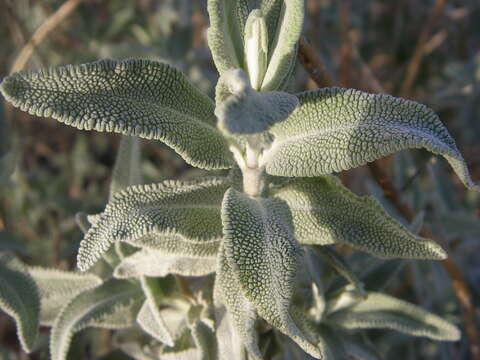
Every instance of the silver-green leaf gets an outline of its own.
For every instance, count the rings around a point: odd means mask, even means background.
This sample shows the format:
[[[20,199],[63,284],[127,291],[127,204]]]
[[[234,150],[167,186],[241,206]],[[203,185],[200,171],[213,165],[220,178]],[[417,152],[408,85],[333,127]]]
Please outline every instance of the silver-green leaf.
[[[25,352],[32,352],[38,336],[40,305],[40,299],[36,285],[25,266],[10,253],[0,253],[0,310],[4,312],[13,318],[16,324],[18,337],[21,345]]]
[[[226,141],[217,129],[213,102],[192,85],[181,72],[166,64],[145,60],[111,60],[107,59],[85,64],[53,68],[37,71],[22,71],[5,78],[0,87],[4,97],[15,106],[34,115],[54,118],[61,122],[79,129],[113,132],[162,141],[175,150],[191,165],[206,169],[222,169],[231,167],[231,157]]]
[[[97,275],[86,273],[79,273],[39,267],[29,267],[28,271],[33,278],[38,288],[41,302],[40,321],[43,326],[51,326],[59,312],[59,310],[77,295],[82,292],[102,284],[102,280]]]
[[[219,120],[219,125],[221,129],[233,134],[252,134],[267,131],[272,125],[285,119],[294,111],[298,104],[298,100],[296,96],[283,92],[278,91],[258,92],[252,88],[248,79],[242,70],[236,69],[224,73],[218,82],[224,82],[231,94],[224,101],[217,105],[215,113]]]
[[[392,329],[412,335],[425,337],[436,340],[457,341],[460,337],[460,332],[457,327],[435,315],[428,312],[419,307],[404,301],[381,293],[373,292],[369,294],[367,299],[352,306],[331,314],[328,320],[331,323],[349,329]]]
[[[128,281],[111,279],[98,287],[86,291],[77,296],[63,308],[55,321],[51,331],[50,346],[50,351],[52,360],[62,360],[66,359],[73,334],[89,326],[98,326],[100,321],[107,319],[116,313],[122,313],[122,317],[125,317],[125,308],[135,308],[138,312],[138,301],[142,294],[140,287],[135,285]],[[130,314],[128,314],[128,318],[121,321],[130,323]],[[114,321],[111,325],[118,325],[118,321]],[[119,309],[123,311],[115,311]]]
[[[141,168],[140,140],[138,137],[128,136],[122,136],[119,146],[116,160],[112,175],[112,179],[110,185],[110,197],[112,197],[115,193],[124,189],[132,185],[138,185],[142,183]]]
[[[82,270],[86,270],[95,263],[114,241],[133,241],[149,234],[180,235],[184,240],[198,243],[216,241],[222,237],[222,227],[220,215],[222,197],[229,184],[229,179],[217,177],[218,178],[208,178],[192,181],[167,181],[159,184],[140,186],[132,186],[114,196],[96,223],[91,227],[80,245],[78,256],[78,267]]]
[[[128,278],[144,276],[155,277],[164,277],[169,274],[173,274],[187,276],[203,276],[214,272],[216,267],[216,258],[210,258],[188,257],[176,255],[167,255],[153,250],[143,249],[125,258],[124,258],[116,268],[113,275],[118,278]]]
[[[298,263],[302,253],[291,231],[290,216],[287,204],[278,199],[251,198],[230,188],[226,193],[222,206],[222,220],[224,228],[224,242],[226,258],[234,273],[234,277],[239,284],[242,292],[261,317],[294,340],[305,351],[311,355],[319,358],[323,357],[318,348],[307,339],[294,322],[289,311],[294,288]]]
[[[357,196],[344,187],[334,176],[323,176],[316,178],[307,178],[297,179],[280,188],[274,190],[274,196],[283,200],[289,205],[293,220],[296,238],[303,244],[311,244],[326,245],[336,243],[344,243],[361,250],[383,258],[444,259],[446,255],[445,251],[434,241],[418,237],[412,234],[403,226],[386,213],[377,201],[367,196]]]
[[[273,175],[288,176],[317,176],[357,167],[397,151],[410,148],[423,148],[445,157],[464,184],[469,188],[476,190],[480,189],[471,179],[465,162],[454,141],[435,113],[424,105],[411,101],[382,94],[370,94],[351,89],[327,88],[299,94],[300,105],[288,119],[273,126],[270,131],[276,138],[264,159],[267,172]]]

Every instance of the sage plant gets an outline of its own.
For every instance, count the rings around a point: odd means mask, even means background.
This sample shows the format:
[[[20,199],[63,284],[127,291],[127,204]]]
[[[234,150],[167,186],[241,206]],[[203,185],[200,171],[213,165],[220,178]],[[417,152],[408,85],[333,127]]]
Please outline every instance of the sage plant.
[[[478,191],[451,136],[432,109],[418,103],[386,95],[370,94],[351,89],[327,88],[293,94],[288,91],[295,68],[298,42],[304,19],[304,0],[209,0],[208,43],[219,74],[215,101],[200,92],[182,73],[169,64],[145,60],[100,60],[92,63],[16,73],[2,80],[1,93],[14,106],[33,115],[52,118],[79,129],[124,134],[115,166],[110,199],[103,212],[95,215],[78,214],[78,221],[85,233],[78,252],[78,273],[28,266],[6,253],[0,256],[0,308],[15,318],[22,347],[28,352],[35,347],[39,324],[51,326],[50,349],[52,360],[66,359],[73,334],[87,327],[142,329],[141,340],[120,331],[116,344],[135,359],[294,359],[312,357],[318,359],[379,359],[376,349],[358,333],[358,329],[389,329],[438,340],[458,341],[460,332],[453,324],[416,306],[380,292],[392,270],[390,263],[358,273],[351,270],[348,262],[329,245],[344,244],[372,256],[388,259],[444,259],[447,253],[434,241],[417,236],[389,215],[374,198],[354,195],[332,174],[353,168],[403,149],[424,148],[445,158],[467,188]],[[228,170],[225,174],[185,181],[173,180],[142,186],[138,138],[159,140],[171,147],[190,165],[205,170]],[[329,269],[345,277],[347,282],[333,287],[321,273]],[[109,264],[100,269],[98,263]]]

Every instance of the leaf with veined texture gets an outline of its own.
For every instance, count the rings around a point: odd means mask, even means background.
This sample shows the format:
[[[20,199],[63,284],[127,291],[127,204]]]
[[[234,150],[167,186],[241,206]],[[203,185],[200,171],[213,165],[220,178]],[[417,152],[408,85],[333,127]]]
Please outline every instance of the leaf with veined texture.
[[[138,315],[137,320],[138,323],[144,331],[159,341],[169,346],[173,346],[174,344],[173,337],[164,320],[160,312],[160,303],[162,295],[158,288],[159,284],[157,283],[157,279],[142,277],[141,280],[142,288],[145,294],[146,299]]]
[[[276,189],[272,192],[274,196],[283,200],[288,204],[292,215],[296,237],[300,243],[324,245],[336,243],[344,243],[361,250],[383,258],[401,258],[442,259],[446,257],[444,250],[433,241],[415,236],[399,223],[387,214],[376,200],[367,196],[357,196],[344,187],[334,176],[323,176],[316,178],[307,178],[297,179],[280,188]]]
[[[370,292],[366,300],[361,301],[354,305],[333,313],[328,317],[327,321],[348,329],[390,329],[395,330],[416,336],[421,336],[436,340],[455,341],[460,338],[460,333],[456,326],[445,320],[419,307],[399,299],[380,293]]]
[[[382,94],[370,94],[351,89],[327,88],[298,94],[300,105],[287,119],[274,125],[270,130],[275,137],[272,147],[265,154],[263,160],[267,172],[273,175],[300,177],[312,177],[357,167],[397,151],[410,148],[423,148],[445,157],[464,184],[469,188],[476,190],[480,188],[472,182],[464,160],[447,130],[433,111],[425,106],[415,102]]]
[[[292,234],[288,207],[284,202],[278,199],[254,199],[232,189],[226,192],[222,207],[222,221],[224,228],[224,242],[226,259],[234,273],[234,277],[240,286],[241,291],[261,317],[294,340],[303,350],[313,356],[322,357],[320,350],[307,339],[297,326],[291,316],[289,310],[293,293],[298,262],[302,254],[299,246]]]
[[[202,276],[207,275],[215,271],[216,259],[212,258],[188,257],[176,255],[166,255],[156,251],[147,249],[143,249],[133,254],[124,258],[116,268],[113,275],[118,278],[128,278],[144,276],[155,277],[164,277],[169,274],[173,274],[187,276]]]
[[[245,297],[242,292],[229,261],[228,261],[225,249],[221,246],[219,252],[214,291],[214,296],[217,340],[219,357],[234,360],[240,360],[244,359],[241,342],[249,352],[250,357],[256,360],[262,359],[262,355],[258,346],[258,335],[255,329],[255,322],[257,318],[257,314],[253,306]]]
[[[51,326],[59,312],[59,310],[78,294],[84,291],[100,285],[102,281],[99,277],[93,274],[71,272],[62,270],[38,267],[28,267],[28,271],[33,278],[38,288],[41,304],[40,321],[43,326]]]
[[[133,284],[125,280],[118,280],[112,279],[95,288],[83,292],[67,304],[63,308],[55,321],[51,331],[50,346],[50,351],[52,360],[62,360],[66,359],[73,334],[89,326],[98,326],[107,319],[112,318],[111,324],[113,328],[118,327],[120,319],[123,323],[130,324],[131,314],[129,310],[133,309],[135,313],[138,312],[138,300],[143,297],[140,287]],[[114,316],[120,312],[122,316]]]
[[[167,181],[159,184],[140,186],[132,186],[119,193],[115,194],[98,220],[90,229],[81,243],[78,255],[78,267],[82,270],[86,270],[95,263],[114,241],[133,241],[149,234],[179,235],[185,240],[194,243],[217,241],[222,237],[222,227],[220,215],[222,197],[229,185],[228,178],[213,177],[190,181]]]
[[[220,74],[230,69],[239,68],[247,70],[246,57],[244,50],[245,26],[250,13],[255,10],[259,9],[265,21],[268,35],[268,62],[267,71],[261,90],[279,90],[286,83],[286,79],[291,73],[291,69],[296,57],[296,45],[302,29],[304,10],[304,0],[298,0],[208,0],[208,9],[210,20],[210,26],[208,30],[208,44],[212,53],[215,64]]]
[[[216,257],[219,248],[220,240],[216,240],[205,242],[197,243],[186,240],[179,236],[157,234],[153,233],[131,241],[129,239],[125,242],[135,247],[152,250],[163,255],[176,255],[181,257],[202,258]]]
[[[13,318],[16,324],[18,337],[21,345],[25,352],[32,352],[38,336],[40,305],[40,300],[37,287],[25,266],[10,253],[0,253],[0,310]]]
[[[112,132],[152,139],[161,140],[176,151],[191,165],[206,169],[222,169],[231,167],[231,156],[226,141],[217,129],[213,102],[192,85],[181,72],[166,64],[145,60],[130,59],[126,60],[114,60],[107,59],[85,64],[53,68],[37,71],[22,71],[5,78],[0,87],[4,97],[15,106],[34,115],[53,118],[80,129]]]
[[[219,127],[232,134],[251,134],[265,131],[274,124],[287,118],[298,104],[298,99],[293,95],[281,91],[258,92],[252,88],[248,79],[243,71],[239,69],[235,69],[224,73],[218,83],[224,82],[225,87],[231,94],[215,108],[215,113],[219,120]]]

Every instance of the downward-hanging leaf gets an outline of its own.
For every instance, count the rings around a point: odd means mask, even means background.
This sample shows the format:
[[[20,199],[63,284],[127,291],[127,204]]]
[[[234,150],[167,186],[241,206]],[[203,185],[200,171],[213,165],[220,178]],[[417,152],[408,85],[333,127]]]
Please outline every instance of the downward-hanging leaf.
[[[188,81],[181,72],[166,64],[145,60],[107,60],[79,65],[54,68],[37,71],[22,71],[5,78],[0,87],[4,97],[15,106],[34,115],[53,118],[80,129],[113,132],[163,141],[175,150],[191,165],[207,169],[221,169],[230,167],[231,157],[226,141],[217,129],[213,102],[192,85]]]
[[[33,278],[38,288],[41,302],[40,321],[43,326],[51,326],[59,313],[60,309],[68,303],[77,295],[82,292],[102,284],[102,280],[94,274],[90,274],[70,272],[56,269],[51,269],[39,267],[29,267],[28,271]]]
[[[248,79],[243,71],[236,69],[224,73],[219,81],[225,83],[231,94],[224,101],[217,105],[215,113],[219,120],[219,124],[220,128],[232,134],[252,134],[265,131],[274,124],[287,118],[298,104],[298,99],[293,95],[283,92],[276,91],[262,92],[258,92],[252,88]]]
[[[280,188],[273,191],[274,196],[284,200],[288,205],[292,214],[296,238],[303,244],[312,244],[325,245],[335,243],[344,243],[377,256],[387,258],[401,258],[444,259],[446,255],[442,248],[432,240],[417,237],[412,234],[404,227],[386,213],[377,201],[370,197],[361,197],[354,194],[340,184],[334,176],[323,176],[316,178],[307,178],[297,179]]]
[[[174,344],[173,338],[160,312],[160,303],[163,296],[161,291],[159,288],[158,279],[143,277],[141,280],[142,288],[146,297],[146,299],[138,315],[137,320],[138,323],[144,331],[159,341],[169,346],[173,346]]]
[[[155,277],[164,277],[169,274],[173,274],[187,276],[203,276],[214,272],[216,265],[216,258],[187,257],[175,255],[165,255],[160,252],[146,249],[143,249],[123,259],[115,269],[114,276],[118,278],[128,278],[144,276]]]
[[[330,315],[327,322],[349,329],[390,329],[395,330],[416,336],[421,336],[437,340],[454,341],[460,339],[460,332],[453,324],[412,304],[392,297],[384,294],[371,292],[367,299],[358,303],[353,306],[334,313]]]
[[[38,291],[34,281],[29,274],[25,266],[10,253],[0,253],[0,310],[4,312],[13,318],[16,324],[18,337],[21,345],[25,352],[31,352],[38,336],[40,301]]]
[[[229,184],[228,178],[209,178],[193,181],[167,181],[160,184],[130,187],[114,196],[98,220],[90,229],[81,243],[78,255],[78,267],[82,270],[88,270],[110,246],[115,241],[134,241],[146,235],[153,234],[176,235],[181,236],[184,240],[198,243],[219,240],[222,235],[222,228],[220,214],[220,209],[222,197]]]
[[[298,262],[301,255],[301,250],[293,236],[289,222],[289,211],[287,205],[279,199],[253,199],[230,188],[226,193],[222,206],[222,220],[224,228],[224,242],[226,259],[234,273],[234,277],[240,286],[241,291],[258,313],[264,319],[294,340],[305,351],[311,355],[321,358],[322,354],[317,347],[310,342],[298,328],[290,315],[289,310],[294,287]]]
[[[89,326],[96,326],[102,320],[107,319],[113,315],[121,313],[119,317],[113,316],[117,320],[123,316],[123,322],[130,323],[131,314],[127,310],[132,308],[138,312],[138,301],[142,296],[141,288],[125,280],[116,280],[112,279],[93,289],[85,291],[76,297],[62,309],[55,321],[51,331],[50,346],[50,351],[52,360],[62,360],[66,359],[73,334]],[[117,325],[118,321],[113,321],[111,325]]]
[[[250,356],[255,360],[262,359],[262,355],[258,346],[258,335],[255,329],[255,322],[257,318],[257,314],[251,303],[246,299],[241,290],[239,283],[227,258],[226,251],[222,245],[219,251],[218,262],[214,292],[214,299],[216,311],[215,316],[216,319],[218,351],[220,359],[226,358],[234,360],[243,360],[243,349],[239,341],[235,340],[239,338],[248,351]]]
[[[120,142],[114,169],[110,186],[110,197],[112,197],[115,193],[124,189],[132,185],[142,184],[141,168],[140,165],[141,160],[140,147],[140,139],[137,137],[127,136],[123,136]]]
[[[480,188],[472,182],[464,160],[447,130],[432,110],[416,102],[381,94],[368,94],[357,90],[332,88],[306,92],[299,94],[300,105],[287,120],[276,124],[270,130],[275,137],[275,141],[264,158],[267,172],[273,175],[288,176],[317,176],[357,167],[397,151],[410,148],[424,148],[434,153],[444,156],[465,185],[475,190]]]

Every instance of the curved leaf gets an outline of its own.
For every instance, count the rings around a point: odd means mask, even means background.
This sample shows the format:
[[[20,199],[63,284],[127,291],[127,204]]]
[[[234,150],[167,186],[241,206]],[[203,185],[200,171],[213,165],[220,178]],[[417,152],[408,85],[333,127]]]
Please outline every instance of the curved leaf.
[[[383,258],[401,258],[442,259],[446,257],[445,251],[433,241],[415,236],[399,223],[387,214],[376,200],[368,196],[361,197],[354,194],[347,189],[333,176],[323,176],[316,178],[307,178],[297,179],[280,188],[273,191],[274,196],[284,200],[288,205],[292,214],[296,238],[303,244],[310,244],[325,245],[335,243],[344,243],[361,250]]]
[[[4,312],[13,318],[16,324],[18,337],[21,345],[25,352],[30,352],[32,351],[38,336],[40,301],[37,288],[34,281],[29,274],[25,266],[11,254],[5,253],[0,253],[0,310]]]
[[[118,278],[127,278],[144,276],[155,277],[164,277],[169,274],[173,274],[187,276],[202,276],[207,275],[215,271],[216,263],[216,258],[210,258],[188,257],[176,255],[166,255],[159,252],[146,249],[143,249],[123,259],[114,271],[114,276]]]
[[[334,313],[327,320],[335,325],[351,329],[372,329],[374,328],[395,330],[416,336],[421,336],[436,340],[455,341],[460,339],[460,331],[451,323],[414,305],[387,295],[373,292],[369,294],[367,299],[358,303],[353,306]]]
[[[82,292],[95,287],[101,284],[102,280],[94,274],[79,273],[39,267],[29,267],[28,271],[33,278],[38,288],[41,303],[40,320],[41,324],[45,326],[51,326],[53,323],[61,308],[77,295]]]
[[[409,148],[423,148],[445,157],[464,184],[477,192],[480,188],[472,182],[464,160],[447,130],[433,111],[425,106],[415,102],[382,94],[369,94],[357,90],[333,88],[304,92],[299,95],[300,105],[287,120],[276,124],[270,130],[275,137],[275,141],[264,158],[267,172],[273,175],[288,176],[317,176],[357,167],[397,151]]]
[[[216,106],[215,113],[219,120],[219,127],[233,134],[252,134],[264,131],[268,129],[274,124],[287,118],[294,110],[298,104],[298,99],[293,95],[283,92],[276,91],[264,92],[258,92],[252,88],[245,74],[242,70],[237,69],[226,72],[219,81],[225,83],[231,94],[224,101]]]
[[[180,236],[186,241],[197,243],[217,241],[222,237],[222,228],[220,214],[222,197],[229,185],[229,180],[225,178],[208,178],[194,181],[167,181],[159,184],[140,186],[132,186],[114,196],[96,223],[91,227],[80,245],[78,256],[78,267],[82,270],[86,270],[97,261],[102,254],[109,248],[114,241],[127,241],[132,242],[152,233],[159,234]]]
[[[73,334],[89,326],[93,326],[98,325],[99,320],[105,319],[116,313],[118,309],[123,310],[126,308],[134,308],[138,310],[137,304],[142,295],[140,288],[125,280],[109,280],[100,286],[82,293],[76,297],[62,309],[55,321],[51,331],[50,346],[51,356],[52,360],[62,360],[66,359]],[[123,317],[125,317],[125,311],[120,311]],[[129,318],[122,321],[130,323]],[[112,325],[117,325],[115,320]]]
[[[151,139],[161,140],[174,149],[191,165],[207,169],[218,169],[229,168],[231,164],[231,156],[226,141],[217,129],[213,102],[187,81],[182,73],[169,65],[147,60],[111,60],[107,59],[80,65],[68,66],[36,71],[22,71],[5,78],[0,87],[4,97],[15,106],[34,115],[53,118],[79,129],[113,132]]]
[[[230,265],[244,295],[260,315],[267,321],[294,340],[305,351],[311,355],[321,358],[322,354],[317,347],[308,340],[296,325],[291,316],[289,310],[293,293],[298,261],[301,255],[301,250],[292,234],[289,222],[289,211],[285,203],[278,199],[253,199],[230,188],[226,193],[222,206],[222,220],[224,228],[224,242],[226,258]]]
[[[137,321],[143,330],[157,340],[169,346],[173,346],[174,342],[173,337],[164,320],[160,312],[160,306],[161,294],[156,288],[158,284],[154,283],[158,280],[144,277],[141,280],[142,288],[146,297],[146,299],[137,317]]]

